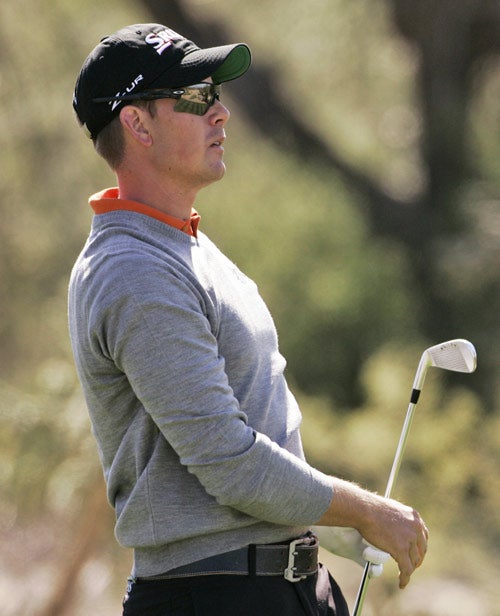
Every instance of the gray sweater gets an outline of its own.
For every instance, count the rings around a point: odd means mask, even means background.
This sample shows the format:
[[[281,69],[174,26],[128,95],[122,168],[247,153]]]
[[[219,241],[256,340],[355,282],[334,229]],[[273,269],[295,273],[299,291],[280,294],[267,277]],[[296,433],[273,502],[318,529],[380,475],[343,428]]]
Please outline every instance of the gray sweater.
[[[252,543],[269,543],[300,535],[323,515],[332,498],[332,479],[305,463],[299,432],[301,414],[284,378],[285,361],[278,351],[277,331],[256,286],[201,233],[195,238],[148,216],[127,210],[95,215],[88,240],[72,271],[69,293],[69,321],[72,346],[104,472],[109,500],[116,511],[116,537],[123,546],[134,548],[133,576],[157,575],[177,566]]]

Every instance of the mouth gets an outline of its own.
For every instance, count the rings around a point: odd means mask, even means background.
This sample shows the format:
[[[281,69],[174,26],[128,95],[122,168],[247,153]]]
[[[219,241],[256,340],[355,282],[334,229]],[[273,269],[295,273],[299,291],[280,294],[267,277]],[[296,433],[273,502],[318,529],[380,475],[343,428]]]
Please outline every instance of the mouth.
[[[218,147],[222,148],[223,144],[225,140],[225,137],[223,136],[213,141],[210,145],[210,147]]]

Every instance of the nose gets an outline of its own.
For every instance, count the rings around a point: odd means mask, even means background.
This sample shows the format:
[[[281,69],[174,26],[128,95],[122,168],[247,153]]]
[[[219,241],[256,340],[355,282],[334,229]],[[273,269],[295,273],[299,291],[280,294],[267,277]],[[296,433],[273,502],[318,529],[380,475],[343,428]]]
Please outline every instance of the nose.
[[[230,117],[230,111],[220,100],[216,99],[214,103],[209,110],[211,123],[216,124],[220,124],[225,125]]]

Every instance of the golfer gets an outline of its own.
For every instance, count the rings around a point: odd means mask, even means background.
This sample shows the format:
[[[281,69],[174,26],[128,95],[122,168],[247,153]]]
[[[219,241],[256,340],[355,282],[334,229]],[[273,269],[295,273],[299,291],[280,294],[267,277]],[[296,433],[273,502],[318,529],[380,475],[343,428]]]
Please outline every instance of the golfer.
[[[244,43],[203,49],[162,24],[141,24],[126,27],[102,40],[84,62],[76,84],[73,104],[78,118],[99,153],[116,174],[117,186],[92,195],[89,202],[95,214],[89,238],[74,266],[69,289],[69,321],[72,346],[106,481],[108,498],[116,513],[116,536],[121,545],[133,549],[134,559],[123,608],[124,616],[259,616],[348,615],[346,602],[329,572],[317,561],[318,541],[310,529],[314,524],[354,528],[374,546],[391,554],[400,567],[400,587],[404,587],[426,553],[427,529],[416,510],[320,472],[305,461],[299,431],[301,414],[284,378],[285,360],[280,356],[274,323],[255,285],[199,230],[200,217],[193,207],[199,190],[225,176],[224,153],[229,112],[224,103],[222,83],[242,76],[250,66],[250,51]],[[234,216],[245,216],[234,203]]]

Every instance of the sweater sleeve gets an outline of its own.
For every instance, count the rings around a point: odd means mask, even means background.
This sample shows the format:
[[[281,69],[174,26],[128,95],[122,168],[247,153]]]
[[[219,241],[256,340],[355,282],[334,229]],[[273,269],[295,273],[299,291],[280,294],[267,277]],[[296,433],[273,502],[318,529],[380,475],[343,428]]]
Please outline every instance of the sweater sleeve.
[[[221,355],[218,336],[224,325],[218,322],[218,308],[200,286],[174,268],[126,254],[119,263],[113,263],[104,272],[106,283],[95,295],[92,337],[95,351],[104,355],[126,376],[135,395],[189,472],[195,475],[206,491],[221,505],[236,509],[255,518],[278,524],[308,525],[316,522],[327,508],[334,494],[331,479],[254,428],[236,397],[227,373],[225,356]]]

